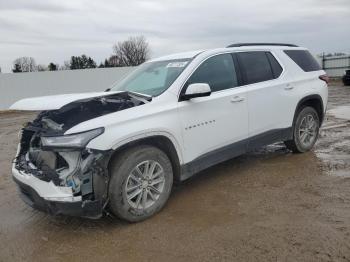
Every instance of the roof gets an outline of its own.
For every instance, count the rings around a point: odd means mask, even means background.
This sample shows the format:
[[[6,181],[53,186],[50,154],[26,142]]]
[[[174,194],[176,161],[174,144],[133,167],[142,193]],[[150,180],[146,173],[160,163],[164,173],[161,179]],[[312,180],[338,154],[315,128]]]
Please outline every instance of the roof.
[[[283,46],[294,47],[298,47],[298,46],[293,44],[279,43],[235,43],[237,44],[232,44],[226,47],[228,47],[228,48],[232,47],[236,47],[251,46]]]
[[[231,51],[236,51],[259,50],[264,50],[293,49],[297,49],[301,50],[302,48],[303,50],[306,48],[301,47],[291,44],[269,43],[242,43],[240,44],[233,44],[223,48],[210,49],[185,52],[172,54],[170,55],[164,56],[147,61],[149,62],[162,61],[180,59],[190,59],[202,53],[209,54],[213,54],[227,51],[227,50]]]
[[[164,56],[150,60],[149,62],[162,61],[170,60],[181,59],[189,59],[194,57],[206,50],[195,50],[197,51],[193,51],[178,53],[172,54]]]

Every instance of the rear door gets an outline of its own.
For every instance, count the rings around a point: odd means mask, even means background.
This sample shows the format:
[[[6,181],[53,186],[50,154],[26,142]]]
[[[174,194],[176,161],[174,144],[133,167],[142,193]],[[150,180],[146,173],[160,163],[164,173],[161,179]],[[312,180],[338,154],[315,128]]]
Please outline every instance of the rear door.
[[[210,166],[212,164],[219,162],[226,156],[230,158],[229,154],[234,153],[239,154],[244,153],[248,134],[248,119],[247,100],[246,93],[243,88],[239,86],[239,81],[233,59],[231,54],[227,53],[213,56],[204,61],[194,72],[187,81],[184,86],[182,92],[184,92],[189,84],[196,83],[208,83],[212,91],[211,96],[194,98],[188,101],[180,101],[178,108],[181,121],[186,163],[200,158],[208,160],[204,165]],[[236,143],[242,141],[242,143]],[[209,158],[204,157],[209,156]]]
[[[283,80],[283,68],[271,52],[261,51],[252,51],[250,52],[242,52],[236,53],[239,63],[242,68],[244,80],[245,84],[246,84],[245,89],[247,93],[249,117],[249,137],[256,137],[259,135],[264,134],[269,135],[276,131],[276,134],[279,135],[278,130],[289,127],[289,117],[292,108],[294,92],[291,84]],[[264,141],[267,143],[270,141]]]

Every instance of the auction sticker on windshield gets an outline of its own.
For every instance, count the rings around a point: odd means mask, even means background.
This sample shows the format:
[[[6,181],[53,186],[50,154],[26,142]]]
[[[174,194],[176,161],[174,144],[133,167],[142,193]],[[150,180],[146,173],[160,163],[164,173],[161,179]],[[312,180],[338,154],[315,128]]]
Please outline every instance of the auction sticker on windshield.
[[[185,62],[172,62],[170,63],[165,67],[170,68],[175,68],[173,67],[177,68],[181,68],[186,66],[188,62],[187,61]]]

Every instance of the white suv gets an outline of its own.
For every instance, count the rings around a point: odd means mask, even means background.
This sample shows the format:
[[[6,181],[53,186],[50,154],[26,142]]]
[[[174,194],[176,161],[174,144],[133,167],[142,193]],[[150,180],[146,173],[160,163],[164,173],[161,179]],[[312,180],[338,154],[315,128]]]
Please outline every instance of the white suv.
[[[310,53],[304,48],[286,44],[235,44],[225,48],[176,54],[146,62],[121,81],[110,88],[109,92],[63,95],[24,99],[12,104],[12,109],[42,111],[35,120],[27,124],[22,131],[22,136],[12,170],[14,180],[19,186],[23,199],[33,207],[54,214],[62,214],[98,218],[106,211],[110,211],[118,217],[131,222],[141,221],[153,215],[163,207],[169,197],[174,181],[182,181],[211,166],[268,144],[283,141],[289,149],[298,153],[310,150],[317,140],[319,129],[325,114],[328,95],[327,84],[328,78]]]

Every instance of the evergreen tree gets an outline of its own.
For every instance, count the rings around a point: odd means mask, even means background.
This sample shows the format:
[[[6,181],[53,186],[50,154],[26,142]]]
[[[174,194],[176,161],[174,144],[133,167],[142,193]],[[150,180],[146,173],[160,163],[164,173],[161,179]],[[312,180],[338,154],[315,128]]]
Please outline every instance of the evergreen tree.
[[[83,54],[81,57],[78,57],[79,64],[81,69],[89,68],[88,67],[88,58],[87,56]]]
[[[87,57],[87,56],[83,54],[82,56],[72,56],[71,59],[70,64],[70,68],[71,70],[80,69],[92,68],[96,68],[96,63],[91,57]]]
[[[90,57],[89,56],[87,63],[87,68],[96,68],[96,64],[94,60]]]
[[[14,63],[14,68],[12,69],[13,73],[18,73],[22,72],[21,66],[20,65],[16,63],[15,65]]]
[[[70,70],[78,69],[77,68],[76,60],[75,56],[73,56],[71,57],[70,66]]]
[[[57,71],[58,70],[58,66],[55,64],[51,62],[48,66],[48,70],[51,71]]]
[[[104,62],[104,67],[107,67],[105,68],[111,67],[108,60],[106,58]]]

